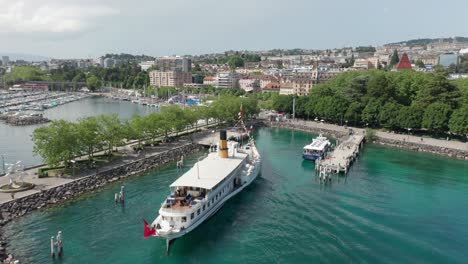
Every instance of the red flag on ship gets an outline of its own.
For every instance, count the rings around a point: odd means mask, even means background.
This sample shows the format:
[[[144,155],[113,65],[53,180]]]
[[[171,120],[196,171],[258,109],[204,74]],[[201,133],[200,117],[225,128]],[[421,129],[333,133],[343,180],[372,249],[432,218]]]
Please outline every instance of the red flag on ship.
[[[146,220],[142,220],[144,221],[144,239],[148,238],[146,237],[155,236],[156,234],[156,229],[154,228],[150,228]]]

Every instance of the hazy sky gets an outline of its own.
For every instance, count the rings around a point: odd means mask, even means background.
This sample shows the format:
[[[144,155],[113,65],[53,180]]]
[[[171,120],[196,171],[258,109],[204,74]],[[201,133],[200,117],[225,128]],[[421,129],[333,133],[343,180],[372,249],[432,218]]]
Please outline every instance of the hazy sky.
[[[29,53],[59,58],[94,57],[111,52],[155,55],[196,54],[246,49],[253,50],[262,50],[276,48],[329,48],[362,45],[376,45],[415,38],[432,37],[468,36],[468,21],[465,14],[468,9],[468,0],[281,0],[87,0],[0,0],[0,52]]]

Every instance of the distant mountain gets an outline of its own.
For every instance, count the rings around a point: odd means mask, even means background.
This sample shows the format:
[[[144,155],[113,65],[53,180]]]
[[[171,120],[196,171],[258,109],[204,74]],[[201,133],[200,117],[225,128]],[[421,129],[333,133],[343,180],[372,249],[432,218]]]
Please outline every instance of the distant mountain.
[[[415,39],[404,41],[392,43],[387,44],[387,45],[398,44],[405,44],[409,46],[423,45],[427,45],[433,43],[441,41],[448,42],[454,42],[455,39],[458,42],[468,42],[468,38],[466,37],[460,37],[456,36],[458,37],[448,38],[427,38]]]
[[[43,56],[32,54],[14,53],[2,53],[0,50],[0,57],[3,56],[9,56],[10,61],[22,60],[34,62],[37,61],[48,61],[50,58]]]

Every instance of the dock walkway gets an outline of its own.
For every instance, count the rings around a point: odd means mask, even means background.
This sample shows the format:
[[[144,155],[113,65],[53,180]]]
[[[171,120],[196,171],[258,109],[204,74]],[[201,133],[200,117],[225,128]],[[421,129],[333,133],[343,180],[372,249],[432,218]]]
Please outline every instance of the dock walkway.
[[[357,133],[345,137],[340,140],[336,148],[332,152],[327,155],[325,159],[318,161],[316,169],[321,176],[333,173],[337,174],[341,172],[347,173],[351,165],[354,160],[358,155],[361,148],[363,144],[365,136],[361,133]]]

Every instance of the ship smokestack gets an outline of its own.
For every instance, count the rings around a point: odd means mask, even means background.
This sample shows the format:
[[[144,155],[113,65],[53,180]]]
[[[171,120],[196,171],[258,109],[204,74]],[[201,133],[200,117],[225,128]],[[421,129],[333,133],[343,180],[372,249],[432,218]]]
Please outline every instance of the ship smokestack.
[[[219,154],[221,158],[228,158],[228,153],[227,138],[227,134],[226,130],[221,130],[220,133],[219,150]]]

